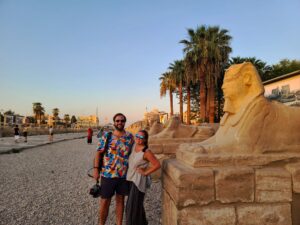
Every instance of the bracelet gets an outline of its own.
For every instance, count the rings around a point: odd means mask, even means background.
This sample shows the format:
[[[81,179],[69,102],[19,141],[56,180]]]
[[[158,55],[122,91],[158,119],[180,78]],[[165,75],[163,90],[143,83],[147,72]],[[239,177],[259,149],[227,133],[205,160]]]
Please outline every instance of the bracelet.
[[[99,167],[95,167],[93,168],[98,168],[99,170]]]

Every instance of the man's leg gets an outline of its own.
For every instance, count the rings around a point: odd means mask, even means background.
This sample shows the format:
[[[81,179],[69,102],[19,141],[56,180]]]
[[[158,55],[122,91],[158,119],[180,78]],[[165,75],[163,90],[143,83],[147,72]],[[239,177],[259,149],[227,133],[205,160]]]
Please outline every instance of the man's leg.
[[[100,216],[99,221],[100,221],[99,225],[105,225],[105,221],[106,222],[109,211],[110,201],[111,203],[111,198],[103,199],[101,197],[100,202]]]
[[[116,219],[117,225],[122,225],[123,216],[124,206],[124,195],[122,195],[116,194]]]

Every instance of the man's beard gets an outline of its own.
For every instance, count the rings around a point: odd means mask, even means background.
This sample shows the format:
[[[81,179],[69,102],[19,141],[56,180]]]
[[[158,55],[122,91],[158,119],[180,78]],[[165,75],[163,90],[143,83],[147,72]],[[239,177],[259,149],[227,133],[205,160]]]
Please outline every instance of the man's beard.
[[[119,127],[116,125],[114,125],[115,129],[118,131],[124,131],[124,125],[120,125],[120,127]]]

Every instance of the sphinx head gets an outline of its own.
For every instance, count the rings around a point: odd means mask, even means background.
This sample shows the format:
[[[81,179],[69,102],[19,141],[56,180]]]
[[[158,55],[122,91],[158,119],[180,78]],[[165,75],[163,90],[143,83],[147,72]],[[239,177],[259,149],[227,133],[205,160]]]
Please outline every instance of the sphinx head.
[[[264,88],[261,81],[260,77],[256,69],[251,62],[245,62],[241,64],[236,64],[229,67],[226,72],[224,78],[222,89],[224,93],[225,102],[224,105],[224,111],[233,114],[237,113],[241,108],[242,105],[247,104],[256,97],[264,94]]]

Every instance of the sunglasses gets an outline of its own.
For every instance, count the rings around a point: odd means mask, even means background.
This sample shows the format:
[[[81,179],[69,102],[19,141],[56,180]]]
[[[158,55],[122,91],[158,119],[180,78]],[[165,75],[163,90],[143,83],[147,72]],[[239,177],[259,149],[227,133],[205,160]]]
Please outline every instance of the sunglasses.
[[[119,123],[117,122],[125,123],[127,121],[123,120],[115,120],[115,122],[116,122]]]
[[[140,139],[144,139],[144,136],[137,134],[136,133],[135,137]]]

